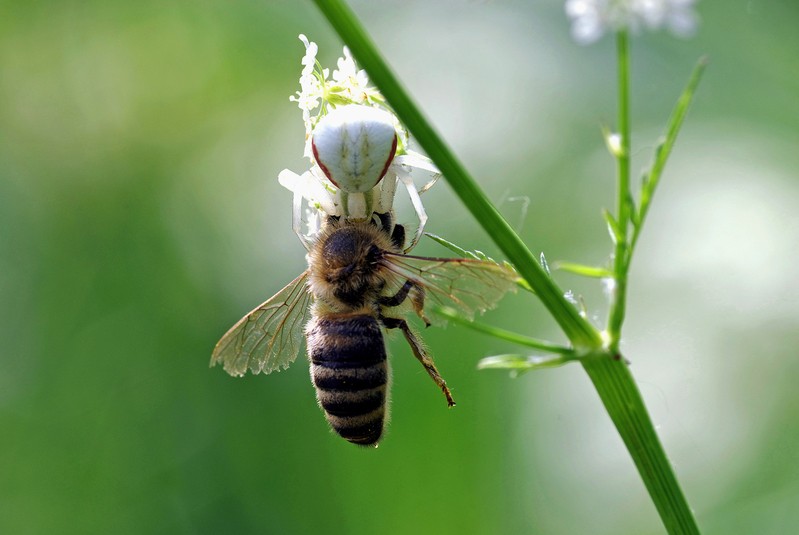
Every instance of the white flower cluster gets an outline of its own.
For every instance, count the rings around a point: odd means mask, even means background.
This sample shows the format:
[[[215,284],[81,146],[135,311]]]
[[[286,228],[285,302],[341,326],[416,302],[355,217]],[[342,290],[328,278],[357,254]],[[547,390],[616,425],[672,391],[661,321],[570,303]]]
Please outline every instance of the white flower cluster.
[[[694,33],[698,23],[698,17],[693,8],[696,0],[566,0],[565,9],[568,16],[572,21],[572,35],[576,41],[582,44],[589,44],[598,40],[605,32],[626,29],[636,33],[642,29],[654,30],[666,28],[676,35],[686,37]]]
[[[305,156],[312,160],[311,143],[311,134],[317,122],[328,113],[330,107],[352,104],[359,104],[385,108],[385,101],[377,89],[370,86],[368,77],[364,69],[359,70],[348,48],[343,47],[343,56],[337,60],[337,69],[333,70],[331,78],[329,69],[322,68],[316,57],[318,50],[317,43],[309,41],[305,35],[300,34],[299,38],[305,46],[306,52],[301,61],[303,67],[299,81],[301,90],[289,97],[289,101],[296,102],[302,111],[306,132]],[[407,142],[407,133],[397,120],[395,125],[401,135],[400,142]],[[312,115],[312,111],[318,108],[317,114]]]
[[[418,196],[435,182],[441,174],[426,156],[408,150],[408,132],[387,105],[378,90],[370,85],[366,72],[358,67],[346,46],[332,74],[317,61],[318,45],[299,35],[306,49],[300,81],[301,90],[289,98],[302,110],[306,133],[304,154],[311,162],[311,168],[301,174],[285,169],[279,175],[279,183],[295,194],[295,230],[306,245],[318,230],[320,221],[327,215],[361,220],[371,218],[373,213],[391,212],[398,181],[406,186],[420,220],[419,234],[426,218]],[[309,207],[302,218],[298,215],[304,200]],[[414,179],[426,184],[418,189],[413,185]],[[308,230],[300,230],[303,222]]]

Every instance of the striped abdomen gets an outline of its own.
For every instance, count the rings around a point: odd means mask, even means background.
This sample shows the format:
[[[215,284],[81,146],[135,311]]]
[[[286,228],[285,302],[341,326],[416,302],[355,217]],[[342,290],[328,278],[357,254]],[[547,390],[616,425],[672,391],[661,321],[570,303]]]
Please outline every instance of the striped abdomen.
[[[388,374],[385,345],[379,323],[376,318],[366,315],[349,316],[328,318],[314,318],[309,324],[306,331],[309,357],[311,362],[311,378],[317,392],[317,398],[333,430],[343,438],[353,443],[361,445],[375,445],[382,435],[385,420]]]

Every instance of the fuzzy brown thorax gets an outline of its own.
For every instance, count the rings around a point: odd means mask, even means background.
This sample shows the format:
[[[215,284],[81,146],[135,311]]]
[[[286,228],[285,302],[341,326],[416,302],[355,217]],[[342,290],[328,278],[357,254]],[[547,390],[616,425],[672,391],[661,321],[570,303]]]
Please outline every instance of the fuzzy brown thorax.
[[[325,224],[308,255],[311,291],[316,298],[323,301],[334,312],[347,312],[369,306],[375,303],[385,285],[386,274],[380,263],[384,251],[399,252],[386,231],[369,222],[359,223],[333,221]]]

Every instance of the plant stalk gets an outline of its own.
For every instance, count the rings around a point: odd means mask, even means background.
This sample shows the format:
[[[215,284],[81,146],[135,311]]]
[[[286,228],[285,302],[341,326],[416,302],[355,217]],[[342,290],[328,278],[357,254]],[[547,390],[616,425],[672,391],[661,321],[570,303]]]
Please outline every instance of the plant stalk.
[[[625,362],[618,352],[605,347],[599,333],[564,297],[563,293],[540,265],[535,257],[498,212],[470,175],[426,120],[382,58],[360,23],[343,0],[313,0],[317,5],[400,118],[442,173],[467,208],[534,290],[568,337],[579,354],[587,356],[581,360],[601,399],[623,440],[668,531],[673,534],[694,534],[699,533],[693,516],[658,438],[636,385]],[[627,37],[624,33],[618,41],[618,51],[621,59],[619,77],[621,95],[619,117],[622,153],[619,164],[618,226],[623,228],[623,239],[617,241],[614,257],[614,272],[622,286],[613,303],[609,324],[613,326],[617,347],[624,315],[628,253],[628,233],[632,208],[629,186],[630,129],[629,124],[629,60]]]
[[[696,535],[700,533],[692,512],[657,435],[642,398],[627,364],[621,355],[611,358],[604,355],[594,358],[586,358],[581,361],[630,454],[669,534],[681,534]]]
[[[581,316],[578,310],[564,298],[564,293],[544,270],[535,257],[496,209],[476,182],[425,118],[378,52],[375,46],[349,7],[341,0],[313,0],[347,45],[360,65],[368,72],[369,76],[427,154],[432,159],[463,203],[532,288],[560,326],[575,348],[592,349],[601,346],[601,339],[597,330]]]
[[[627,31],[622,29],[616,35],[618,66],[618,134],[620,138],[620,149],[617,155],[617,233],[615,237],[613,260],[614,284],[611,299],[608,321],[609,351],[614,354],[618,352],[621,338],[621,331],[626,312],[627,276],[629,264],[629,244],[628,235],[631,221],[632,201],[630,190],[630,164],[631,140],[630,117],[630,94],[629,43]]]

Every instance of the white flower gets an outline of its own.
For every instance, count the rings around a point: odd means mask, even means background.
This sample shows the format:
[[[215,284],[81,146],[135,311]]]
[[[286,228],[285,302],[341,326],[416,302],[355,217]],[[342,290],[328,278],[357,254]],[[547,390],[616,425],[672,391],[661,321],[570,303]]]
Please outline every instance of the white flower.
[[[335,216],[358,220],[369,219],[373,214],[392,211],[395,193],[400,182],[407,185],[422,226],[425,218],[418,196],[434,184],[441,174],[428,158],[408,150],[409,137],[407,131],[387,105],[378,90],[370,85],[366,72],[358,67],[346,46],[330,79],[328,69],[323,69],[316,58],[318,46],[300,34],[306,52],[302,60],[301,90],[289,98],[302,110],[306,133],[305,155],[311,162],[311,168],[301,174],[285,169],[279,175],[280,184],[295,193],[295,210],[300,210],[303,201],[308,205],[303,222],[295,221],[295,230],[303,223],[305,227],[300,237],[305,240],[312,239],[324,217]],[[344,190],[331,181],[331,172],[333,178]],[[321,120],[332,114],[328,121]]]
[[[565,9],[568,17],[572,19],[572,34],[575,40],[582,44],[589,44],[599,39],[607,31],[617,31],[624,28],[636,33],[643,28],[651,30],[667,28],[674,34],[685,37],[691,35],[695,30],[698,23],[698,18],[693,8],[694,0],[566,0]]]
[[[316,69],[316,55],[318,51],[318,46],[314,42],[309,42],[305,35],[300,34],[299,38],[305,44],[306,52],[301,62],[303,67],[299,81],[302,89],[296,93],[296,96],[290,96],[288,100],[296,102],[303,113],[303,119],[306,125],[306,132],[310,132],[312,127],[311,118],[311,111],[315,109],[319,106],[319,100],[324,97],[324,87],[323,82],[326,76],[324,72],[321,80]]]
[[[370,104],[374,102],[383,102],[382,96],[377,89],[369,86],[369,79],[364,69],[359,70],[348,48],[345,46],[343,49],[344,56],[338,59],[337,63],[338,69],[333,71],[332,78],[335,83],[331,90],[350,100],[351,103],[362,104]]]
[[[306,133],[306,142],[304,155],[313,161],[311,146],[311,134],[317,122],[328,113],[331,108],[351,104],[363,104],[386,109],[385,100],[377,89],[369,85],[369,80],[365,71],[358,68],[348,48],[344,46],[343,55],[337,62],[338,68],[333,71],[332,79],[328,79],[330,75],[329,69],[323,69],[316,58],[318,47],[316,43],[308,40],[306,36],[301,34],[299,38],[304,44],[306,51],[301,61],[303,67],[299,81],[301,90],[288,98],[302,110]],[[399,138],[400,149],[407,145],[407,133],[397,120],[395,124]],[[312,115],[313,111],[318,109],[316,114]]]

